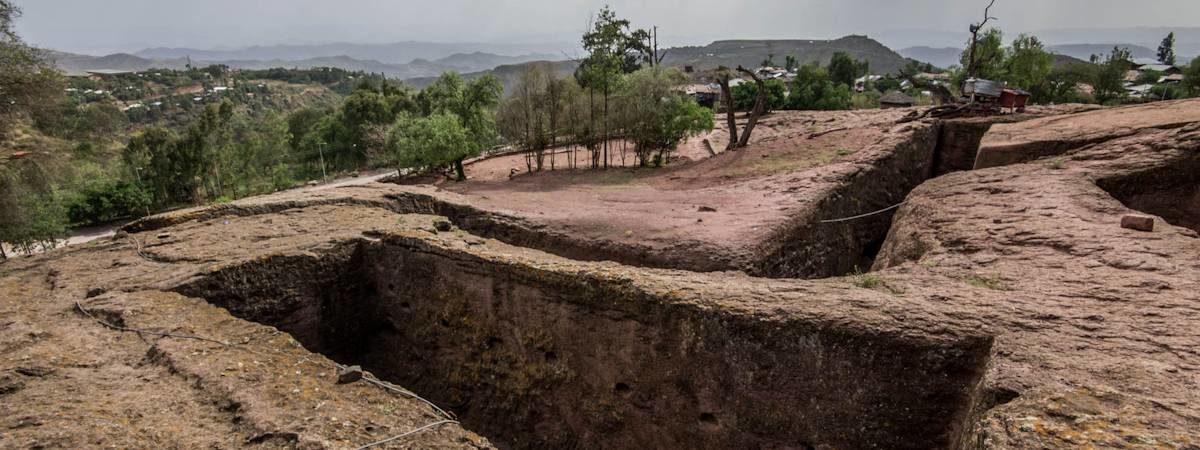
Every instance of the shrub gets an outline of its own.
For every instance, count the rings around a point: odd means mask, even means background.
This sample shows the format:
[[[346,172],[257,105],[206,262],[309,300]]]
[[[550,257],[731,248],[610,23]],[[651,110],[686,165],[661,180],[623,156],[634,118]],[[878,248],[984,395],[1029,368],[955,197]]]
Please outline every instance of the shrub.
[[[118,219],[141,216],[147,212],[152,202],[151,194],[143,187],[123,181],[116,181],[96,184],[89,186],[68,200],[66,205],[67,217],[72,224],[96,224],[114,221]]]

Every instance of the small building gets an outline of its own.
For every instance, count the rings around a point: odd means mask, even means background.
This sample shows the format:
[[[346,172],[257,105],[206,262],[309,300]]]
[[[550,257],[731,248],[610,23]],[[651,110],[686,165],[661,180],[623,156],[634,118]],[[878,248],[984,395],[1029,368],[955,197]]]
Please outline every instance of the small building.
[[[685,87],[685,93],[695,99],[697,103],[708,108],[712,108],[716,103],[720,96],[720,92],[719,88],[708,84],[692,84]]]
[[[1163,84],[1176,84],[1180,83],[1184,80],[1184,76],[1181,72],[1177,74],[1172,74],[1161,77],[1158,81],[1158,83]]]
[[[1024,111],[1031,96],[1029,92],[1018,89],[1003,89],[999,101],[999,106],[1002,108],[1008,108],[1016,112]]]
[[[1137,98],[1145,98],[1151,91],[1154,85],[1148,84],[1142,84],[1126,87],[1125,89],[1127,93],[1130,97]]]
[[[1182,70],[1174,65],[1162,64],[1145,64],[1138,67],[1137,71],[1144,73],[1149,71],[1160,72],[1168,75],[1175,74],[1182,74]]]
[[[878,75],[866,75],[855,80],[854,89],[857,92],[864,92],[869,84],[877,81],[883,78],[882,76]]]
[[[916,100],[898,91],[891,91],[881,97],[879,101],[881,107],[886,109],[891,108],[900,108],[911,107],[917,104]]]

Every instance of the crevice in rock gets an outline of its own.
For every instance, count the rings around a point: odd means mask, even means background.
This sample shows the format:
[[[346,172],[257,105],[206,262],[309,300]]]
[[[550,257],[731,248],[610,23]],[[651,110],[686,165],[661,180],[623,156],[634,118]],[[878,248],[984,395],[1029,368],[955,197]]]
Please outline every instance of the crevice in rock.
[[[1096,184],[1128,208],[1160,217],[1170,224],[1190,229],[1200,233],[1200,158],[1180,158],[1171,164],[1163,164],[1152,169],[1127,173],[1123,175],[1098,179]]]
[[[632,284],[484,259],[459,251],[431,247],[415,239],[387,236],[378,241],[360,240],[339,245],[320,255],[288,255],[262,259],[210,273],[172,289],[185,295],[204,298],[242,318],[273,326],[291,334],[311,351],[323,353],[342,364],[358,364],[382,378],[397,383],[458,414],[466,426],[505,448],[647,447],[658,448],[779,448],[804,443],[810,447],[861,448],[945,448],[958,446],[991,353],[991,339],[904,336],[844,323],[814,322],[804,317],[780,317],[769,321],[732,310],[703,308],[646,292]]]

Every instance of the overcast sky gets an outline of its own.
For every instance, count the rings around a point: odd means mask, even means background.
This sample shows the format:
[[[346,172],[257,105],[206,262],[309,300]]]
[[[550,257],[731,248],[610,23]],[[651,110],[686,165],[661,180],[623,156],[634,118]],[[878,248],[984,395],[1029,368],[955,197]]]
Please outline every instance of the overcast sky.
[[[27,41],[47,48],[94,54],[138,50],[154,46],[212,48],[289,43],[365,42],[374,43],[410,40],[449,42],[574,42],[591,14],[607,3],[638,26],[658,25],[662,36],[671,36],[671,44],[698,43],[715,38],[826,38],[852,34],[876,34],[889,30],[916,29],[960,31],[981,17],[984,0],[467,0],[14,0],[25,12],[17,27]],[[1200,25],[1200,0],[999,0],[993,12],[1007,32],[1080,27],[1191,26]]]

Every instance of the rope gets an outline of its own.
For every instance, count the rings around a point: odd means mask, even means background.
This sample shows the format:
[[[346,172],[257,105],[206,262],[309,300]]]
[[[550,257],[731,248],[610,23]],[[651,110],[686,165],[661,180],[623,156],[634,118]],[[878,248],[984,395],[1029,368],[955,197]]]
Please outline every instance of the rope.
[[[834,223],[850,221],[867,217],[879,214],[893,210],[901,206],[906,202],[902,202],[895,205],[876,211],[868,213],[855,216],[837,219],[823,220],[818,223]]]
[[[224,346],[230,345],[224,342],[199,336],[183,334],[170,333],[160,332],[143,329],[137,329],[118,326],[100,319],[95,316],[78,301],[75,302],[76,309],[86,316],[97,322],[107,328],[123,332],[132,332],[140,335],[147,334],[155,336],[184,339],[189,339],[218,344]]]
[[[460,422],[452,420],[442,420],[409,431],[386,439],[370,443],[356,448],[355,450],[361,450],[391,442],[408,436],[440,425],[452,423],[456,424]]]

